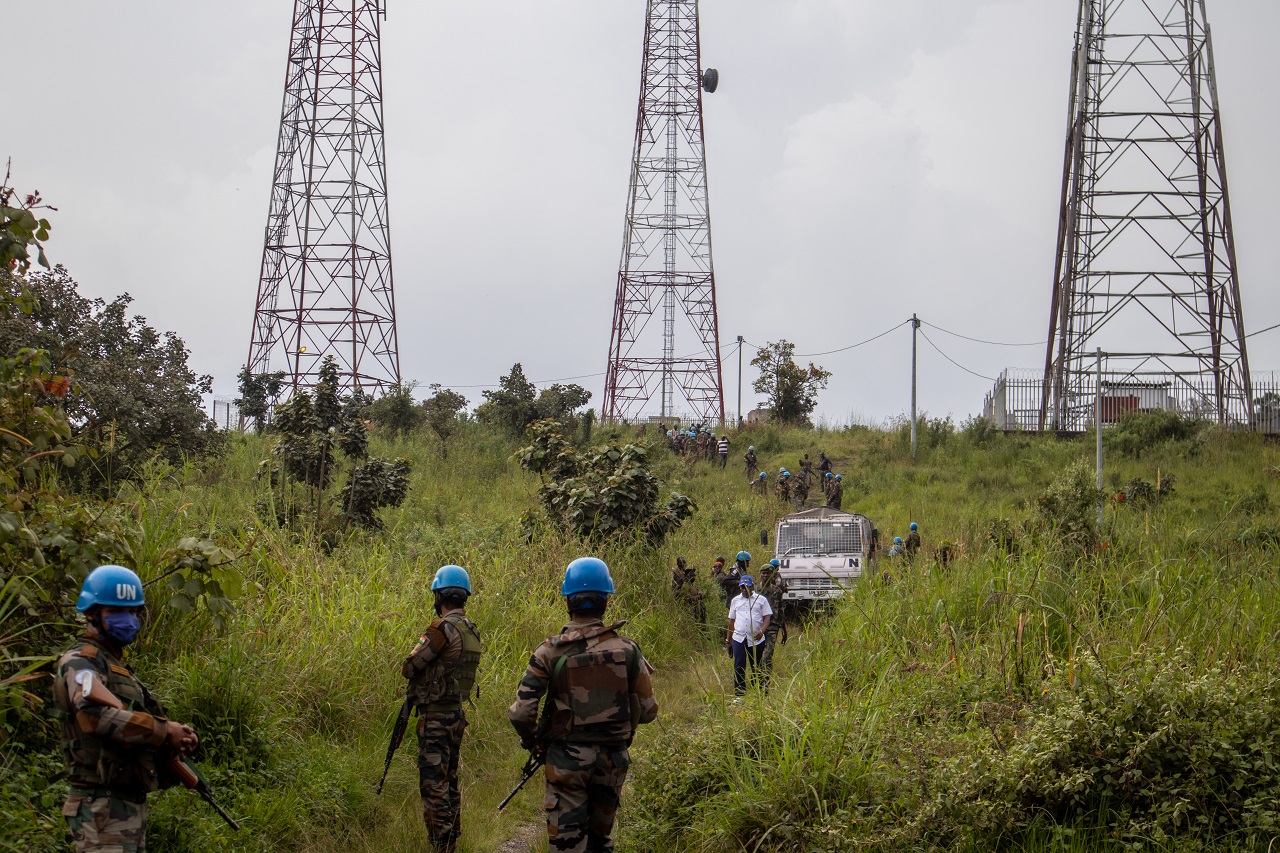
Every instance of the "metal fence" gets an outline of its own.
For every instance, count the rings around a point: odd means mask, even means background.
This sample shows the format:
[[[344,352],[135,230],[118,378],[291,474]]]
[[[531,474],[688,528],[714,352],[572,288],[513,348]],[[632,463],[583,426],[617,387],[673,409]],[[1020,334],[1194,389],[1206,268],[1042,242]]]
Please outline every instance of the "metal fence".
[[[230,431],[243,431],[245,424],[235,397],[214,397],[212,403],[212,419],[219,429]]]
[[[1218,420],[1214,389],[1210,383],[1189,381],[1184,377],[1145,374],[1140,379],[1130,374],[1104,372],[1101,383],[1101,415],[1103,424],[1117,423],[1125,414],[1159,410],[1174,411],[1185,417]],[[1043,376],[1039,371],[1006,369],[999,376],[984,401],[983,415],[999,429],[1006,431],[1038,431],[1042,429],[1040,414],[1043,388]],[[1265,434],[1280,434],[1280,371],[1251,373],[1253,399],[1254,429]],[[1097,380],[1090,380],[1086,393],[1079,395],[1067,411],[1067,423],[1062,426],[1066,431],[1081,431],[1093,425]],[[1245,413],[1229,412],[1225,420],[1231,426],[1246,427]]]
[[[859,519],[850,517],[839,521],[798,518],[780,525],[777,533],[776,552],[778,556],[801,556],[861,554],[865,551],[862,527]]]

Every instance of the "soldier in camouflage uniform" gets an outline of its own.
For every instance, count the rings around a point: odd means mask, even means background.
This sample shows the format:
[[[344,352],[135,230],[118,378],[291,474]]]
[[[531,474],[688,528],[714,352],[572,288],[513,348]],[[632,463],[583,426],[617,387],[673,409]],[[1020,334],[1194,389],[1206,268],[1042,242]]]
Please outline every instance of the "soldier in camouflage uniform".
[[[630,762],[628,748],[639,724],[652,722],[659,712],[650,681],[651,668],[636,643],[616,633],[625,623],[603,624],[603,617],[614,586],[606,563],[596,558],[579,558],[568,565],[562,587],[571,619],[559,635],[544,641],[533,654],[508,715],[525,748],[545,757],[546,794],[544,799],[550,850],[556,853],[603,853],[614,850],[611,833]],[[545,693],[547,702],[540,722],[539,705]]]
[[[63,810],[77,853],[140,853],[145,850],[146,794],[178,782],[165,768],[170,756],[189,756],[199,744],[195,731],[188,726],[165,719],[163,708],[123,662],[124,648],[135,639],[140,626],[139,611],[145,602],[142,584],[135,572],[117,565],[98,566],[86,577],[76,606],[89,623],[79,640],[57,660],[53,696],[64,734],[62,744],[70,786]]]
[[[785,644],[788,638],[784,609],[784,597],[788,588],[786,583],[779,575],[780,562],[776,558],[770,560],[768,565],[761,570],[762,580],[759,592],[769,603],[773,613],[765,632],[765,641],[760,656],[760,680],[762,689],[767,689],[771,673],[774,653],[779,642]]]
[[[439,568],[433,580],[434,608],[438,617],[431,623],[402,667],[402,675],[409,680],[408,689],[418,712],[419,773],[424,822],[432,849],[446,853],[455,852],[461,832],[461,802],[459,784],[460,746],[467,724],[462,702],[470,699],[476,679],[482,648],[479,628],[466,616],[465,606],[471,591],[469,576],[461,566],[450,565]]]
[[[786,503],[791,502],[791,480],[789,472],[784,469],[779,469],[779,474],[778,479],[775,485],[775,489],[778,499]]]

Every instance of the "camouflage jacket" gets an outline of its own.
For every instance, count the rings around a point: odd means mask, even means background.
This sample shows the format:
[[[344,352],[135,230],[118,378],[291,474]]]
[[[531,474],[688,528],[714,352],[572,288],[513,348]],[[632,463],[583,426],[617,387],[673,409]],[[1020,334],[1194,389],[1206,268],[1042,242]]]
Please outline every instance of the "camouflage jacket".
[[[75,645],[58,658],[52,692],[63,729],[62,745],[69,781],[75,787],[106,787],[118,792],[138,796],[173,783],[166,773],[163,780],[158,769],[158,751],[167,738],[170,724],[163,709],[120,658],[100,639],[96,629],[91,626]],[[126,706],[118,709],[92,701],[87,697],[95,679]]]
[[[637,725],[652,722],[659,711],[650,680],[651,667],[635,642],[616,633],[626,623],[620,622],[606,626],[599,619],[569,622],[558,636],[548,638],[535,650],[517,692],[516,701],[509,707],[509,718],[525,747],[557,741],[600,744],[630,744]],[[539,707],[542,697],[549,692],[546,729],[540,732]]]
[[[461,610],[455,610],[432,622],[402,665],[401,674],[409,680],[408,691],[420,713],[426,712],[430,706],[459,705],[464,700],[470,699],[477,673],[481,651],[481,640],[478,628]]]
[[[774,576],[769,582],[762,584],[758,591],[760,595],[764,596],[769,603],[774,615],[766,630],[766,634],[776,634],[785,627],[785,621],[783,605],[784,596],[788,589],[786,582],[782,578]]]

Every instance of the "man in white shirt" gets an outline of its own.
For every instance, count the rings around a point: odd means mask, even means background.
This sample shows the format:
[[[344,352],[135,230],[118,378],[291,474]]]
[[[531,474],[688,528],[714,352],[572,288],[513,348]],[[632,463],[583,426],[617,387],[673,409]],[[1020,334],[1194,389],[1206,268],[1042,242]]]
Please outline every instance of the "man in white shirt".
[[[739,594],[730,602],[725,645],[734,659],[734,689],[737,696],[745,694],[747,679],[748,666],[755,679],[759,679],[760,655],[766,638],[765,633],[773,614],[772,609],[766,597],[754,592],[754,582],[751,576],[744,574],[739,581]]]

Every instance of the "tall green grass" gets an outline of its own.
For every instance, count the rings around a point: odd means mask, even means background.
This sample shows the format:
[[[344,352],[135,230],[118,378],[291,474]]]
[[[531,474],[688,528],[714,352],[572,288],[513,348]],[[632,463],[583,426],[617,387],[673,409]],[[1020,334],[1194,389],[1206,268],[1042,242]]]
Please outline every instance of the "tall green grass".
[[[594,551],[609,561],[620,589],[609,616],[624,619],[653,663],[661,717],[636,738],[636,769],[620,815],[621,850],[816,850],[982,843],[946,829],[937,797],[956,781],[955,761],[1011,749],[1037,715],[1099,672],[1121,680],[1141,661],[1177,652],[1196,673],[1273,667],[1280,630],[1274,552],[1232,539],[1259,519],[1240,508],[1259,486],[1275,499],[1276,449],[1248,436],[1174,442],[1114,462],[1121,478],[1177,475],[1175,495],[1157,510],[1108,509],[1104,549],[1086,556],[1030,536],[1016,555],[991,547],[985,534],[992,518],[1029,519],[1027,504],[1068,464],[1093,452],[1088,444],[1018,436],[943,437],[913,463],[901,431],[757,429],[734,436],[733,459],[753,443],[767,472],[824,449],[845,477],[845,507],[870,515],[887,540],[920,522],[926,554],[912,566],[880,564],[891,579],[869,576],[829,617],[808,621],[779,652],[774,689],[741,705],[728,704],[730,665],[719,643],[724,620],[706,570],[715,556],[751,550],[757,567],[770,556],[757,537],[790,508],[748,492],[740,464],[721,469],[654,453],[664,488],[690,494],[699,511],[657,551],[619,540],[599,549],[555,534],[525,542],[518,518],[536,503],[537,481],[510,460],[515,444],[472,423],[442,460],[421,437],[374,442],[373,453],[413,460],[410,499],[384,515],[388,529],[322,548],[303,532],[275,528],[252,511],[267,486],[254,478],[269,440],[233,436],[226,456],[201,467],[161,468],[131,496],[144,532],[135,548],[145,555],[183,531],[204,530],[240,554],[248,588],[226,633],[217,633],[207,619],[159,613],[135,651],[138,669],[179,719],[194,721],[206,738],[200,759],[220,797],[246,828],[234,836],[187,791],[169,791],[155,798],[151,848],[160,851],[409,851],[423,847],[412,732],[394,761],[383,796],[372,795],[403,688],[399,664],[431,617],[429,581],[438,565],[467,566],[476,590],[468,609],[486,639],[479,693],[463,749],[464,851],[492,851],[524,825],[541,823],[540,785],[532,784],[500,815],[493,811],[524,760],[504,715],[532,649],[566,620],[558,583],[569,560]],[[1009,849],[1113,850],[1106,823],[1068,816],[1004,837]],[[708,595],[710,626],[695,625],[670,592],[670,570],[679,554],[697,568]],[[961,557],[942,571],[928,556],[943,539],[957,544]]]

